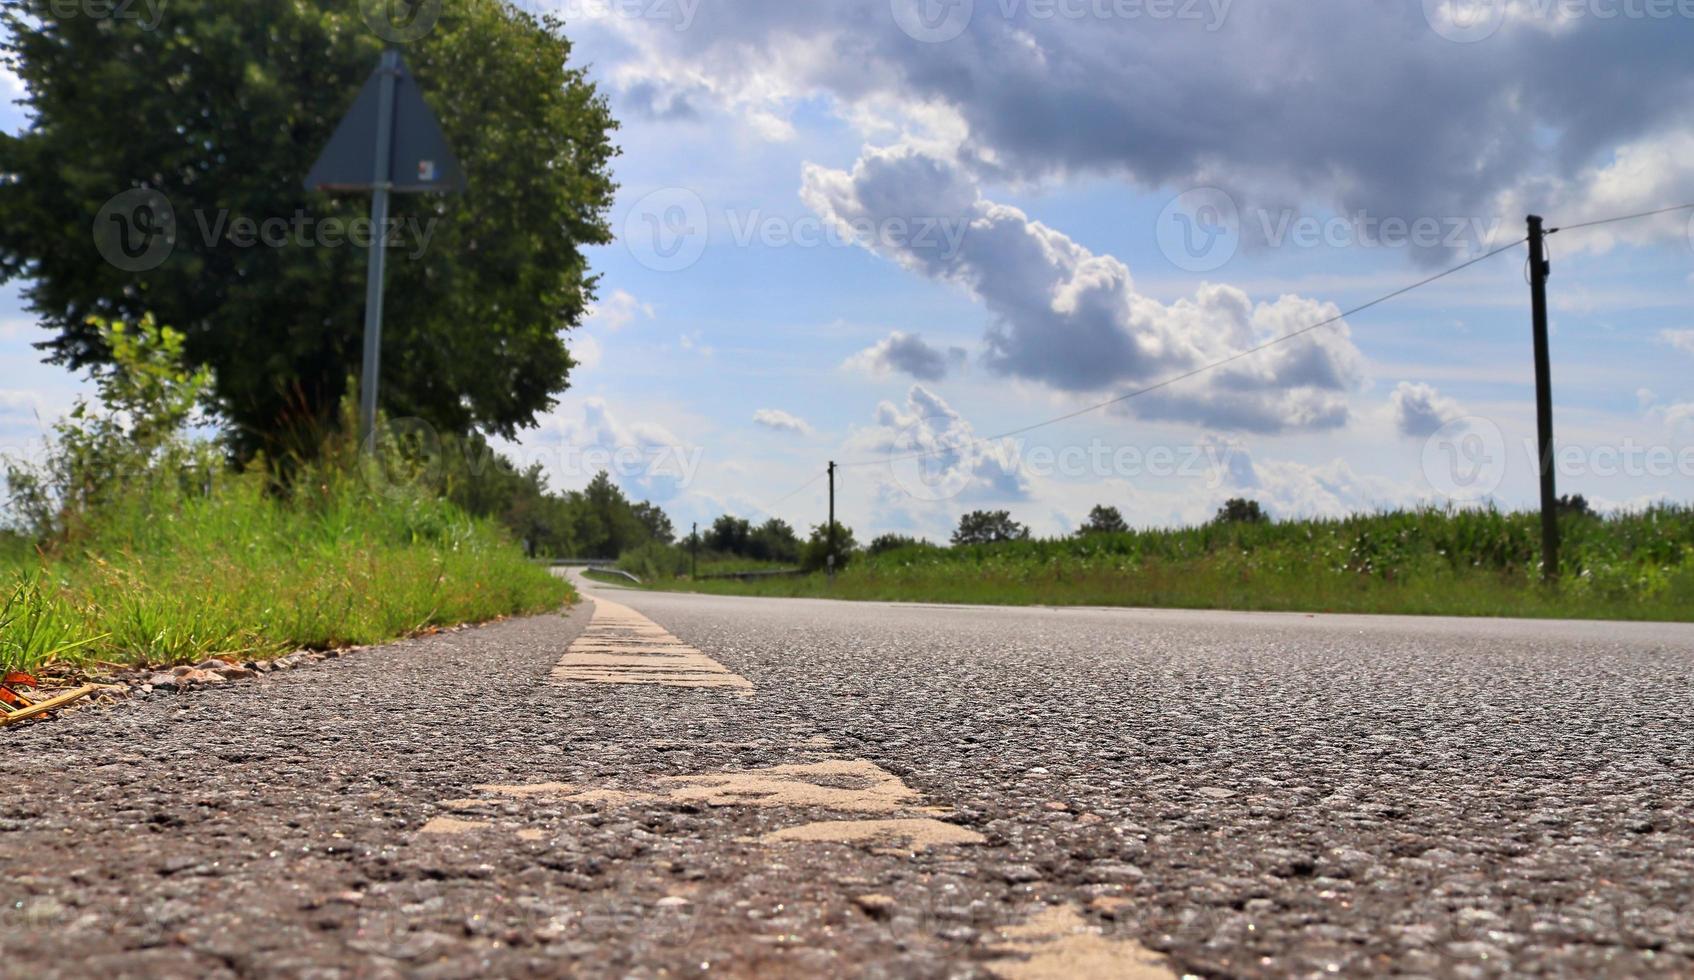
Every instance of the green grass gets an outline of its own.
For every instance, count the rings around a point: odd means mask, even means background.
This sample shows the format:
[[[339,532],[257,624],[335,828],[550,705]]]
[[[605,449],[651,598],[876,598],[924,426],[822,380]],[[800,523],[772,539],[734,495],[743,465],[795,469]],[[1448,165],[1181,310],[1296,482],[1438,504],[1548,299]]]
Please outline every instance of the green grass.
[[[568,585],[525,559],[505,533],[489,522],[469,518],[446,502],[419,495],[375,493],[352,478],[317,479],[286,502],[269,493],[261,477],[251,476],[225,479],[210,496],[138,492],[40,555],[13,539],[0,550],[0,668],[36,671],[53,664],[96,673],[100,665],[165,665],[196,662],[214,654],[263,659],[303,648],[325,649],[385,641],[451,625],[556,609],[573,596]]]
[[[1398,614],[1694,621],[1694,508],[1666,507],[1608,518],[1569,514],[1563,521],[1562,583],[1551,589],[1539,583],[1539,523],[1534,514],[1505,514],[1489,510],[1392,512],[1338,520],[1228,525],[951,548],[918,545],[871,557],[857,555],[831,588],[822,575],[750,582],[661,579],[654,587],[720,594],[829,597],[863,600],[942,602],[999,605],[1050,604]]]

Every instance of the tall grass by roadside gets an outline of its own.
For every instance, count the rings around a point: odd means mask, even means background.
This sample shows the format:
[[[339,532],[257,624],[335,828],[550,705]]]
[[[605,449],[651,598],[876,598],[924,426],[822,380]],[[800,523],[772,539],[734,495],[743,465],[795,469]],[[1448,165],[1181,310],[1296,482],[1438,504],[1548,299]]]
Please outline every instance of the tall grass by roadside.
[[[0,669],[35,671],[56,664],[72,668],[190,663],[215,655],[262,658],[302,648],[329,648],[385,641],[440,626],[555,609],[570,596],[570,587],[527,559],[505,531],[490,521],[468,517],[417,476],[418,463],[399,445],[387,445],[377,457],[361,456],[346,436],[326,436],[317,459],[292,461],[286,478],[257,460],[244,472],[231,472],[216,445],[188,436],[192,413],[208,391],[209,375],[181,367],[182,336],[149,320],[134,325],[98,323],[117,364],[96,378],[103,408],[82,404],[55,428],[44,464],[8,464],[12,517],[23,529],[0,534]]]
[[[1264,610],[1694,621],[1694,508],[1667,506],[1619,516],[1565,515],[1561,583],[1553,589],[1540,585],[1538,517],[1534,514],[1432,509],[1364,515],[1337,520],[1213,524],[1178,530],[1153,530],[957,547],[913,545],[872,556],[860,554],[830,588],[823,576],[744,582],[665,580],[659,586],[714,593],[997,604],[1103,605]]]
[[[123,501],[76,540],[42,557],[13,557],[0,576],[0,668],[36,670],[53,660],[73,665],[191,663],[217,654],[264,658],[303,648],[329,648],[385,641],[435,627],[558,608],[569,596],[569,587],[526,559],[500,529],[428,496],[374,494],[353,477],[324,481],[292,500],[280,499],[255,475],[227,479],[209,495],[162,500],[159,493]]]

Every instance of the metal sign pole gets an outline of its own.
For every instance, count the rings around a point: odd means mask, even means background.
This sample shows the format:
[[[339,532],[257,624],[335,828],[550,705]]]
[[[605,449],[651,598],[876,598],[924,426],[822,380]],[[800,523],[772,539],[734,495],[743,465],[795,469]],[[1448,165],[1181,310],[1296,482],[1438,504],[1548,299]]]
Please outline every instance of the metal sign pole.
[[[371,211],[372,237],[369,249],[363,359],[360,393],[360,428],[361,446],[373,448],[377,411],[387,232],[393,144],[396,81],[400,72],[398,51],[391,49],[383,53],[380,69],[380,98],[377,118],[373,194]]]
[[[377,415],[390,195],[396,193],[451,193],[465,190],[466,183],[459,162],[448,145],[435,116],[421,96],[416,81],[408,76],[399,49],[384,50],[377,68],[367,80],[305,180],[308,191],[371,192],[371,238],[368,255],[362,373],[359,383],[360,447],[373,447]]]

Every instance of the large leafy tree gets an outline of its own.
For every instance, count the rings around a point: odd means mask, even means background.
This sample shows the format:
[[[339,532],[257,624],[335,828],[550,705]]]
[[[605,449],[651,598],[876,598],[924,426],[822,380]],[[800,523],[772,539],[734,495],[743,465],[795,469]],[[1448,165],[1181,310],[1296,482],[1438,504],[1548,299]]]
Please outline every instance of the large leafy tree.
[[[375,65],[383,44],[348,0],[172,0],[157,27],[50,4],[7,5],[4,52],[27,88],[28,129],[0,139],[0,281],[23,279],[29,305],[54,335],[41,344],[52,360],[74,369],[110,362],[112,353],[88,318],[136,320],[149,311],[184,332],[188,360],[216,372],[216,397],[242,452],[307,448],[340,420],[338,406],[360,361],[366,256],[363,247],[323,240],[322,228],[368,215],[369,195],[308,193],[302,179]],[[595,287],[581,248],[609,241],[614,122],[602,97],[569,60],[571,48],[556,19],[531,17],[502,2],[446,0],[434,30],[404,48],[404,56],[463,164],[470,187],[463,196],[397,195],[393,212],[402,226],[434,229],[426,248],[415,235],[390,251],[381,388],[383,408],[393,416],[422,417],[447,432],[485,431],[509,437],[552,406],[573,365],[561,332],[580,322]],[[103,259],[95,244],[96,216],[115,195],[135,189],[156,191],[169,201],[176,223],[176,246],[157,268],[129,272]],[[239,218],[290,222],[282,243],[239,245]]]

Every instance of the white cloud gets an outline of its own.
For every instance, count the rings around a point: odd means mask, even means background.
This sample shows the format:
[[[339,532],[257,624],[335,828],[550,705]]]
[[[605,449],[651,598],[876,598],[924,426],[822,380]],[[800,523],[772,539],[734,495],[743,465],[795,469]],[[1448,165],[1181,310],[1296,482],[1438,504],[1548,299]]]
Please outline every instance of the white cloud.
[[[1678,350],[1694,355],[1694,330],[1666,330],[1661,333],[1661,340]]]
[[[860,240],[868,248],[926,276],[962,286],[979,299],[993,316],[983,362],[1000,374],[1038,382],[1062,392],[1097,393],[1156,382],[1212,363],[1338,315],[1335,306],[1291,295],[1256,305],[1240,289],[1204,284],[1193,297],[1167,305],[1136,291],[1129,268],[1111,255],[1097,255],[1064,234],[1029,218],[1021,210],[982,199],[972,178],[956,164],[908,147],[867,150],[850,173],[807,165],[801,196],[815,212],[843,227],[919,226],[942,220],[969,222],[958,239]],[[1343,321],[1131,402],[1123,410],[1142,417],[1186,421],[1237,431],[1272,432],[1336,428],[1348,420],[1347,395],[1362,383],[1362,360]]]
[[[1230,497],[1245,497],[1258,500],[1272,515],[1280,519],[1315,517],[1333,518],[1383,509],[1415,506],[1427,496],[1414,487],[1385,478],[1360,474],[1340,458],[1326,464],[1312,465],[1291,461],[1255,461],[1247,450],[1235,442],[1227,479],[1208,503],[1214,508]]]
[[[814,435],[813,427],[803,419],[784,411],[775,409],[761,409],[755,412],[753,419],[755,423],[775,431],[784,432],[805,436]]]
[[[961,368],[967,360],[967,353],[962,347],[953,347],[943,350],[932,346],[916,335],[895,331],[871,347],[857,353],[844,362],[844,367],[878,376],[886,376],[893,373],[902,373],[921,381],[941,381],[952,371]]]
[[[578,373],[594,370],[602,363],[604,354],[603,346],[596,338],[588,334],[578,334],[571,337],[568,342],[569,352],[578,365]]]
[[[543,423],[541,439],[526,439],[515,460],[524,467],[538,462],[556,487],[569,488],[584,485],[599,471],[608,471],[619,486],[636,496],[659,501],[674,499],[693,484],[703,458],[703,450],[682,440],[661,424],[646,422],[623,422],[601,397],[585,398],[572,416],[558,412]]]
[[[652,304],[643,302],[627,291],[616,290],[606,299],[596,303],[589,313],[587,324],[604,327],[608,330],[615,332],[623,329],[639,319],[654,319],[655,309]]]
[[[1390,405],[1399,434],[1415,438],[1426,438],[1433,435],[1448,423],[1464,416],[1467,412],[1455,401],[1443,396],[1433,387],[1428,384],[1401,382],[1390,396]]]
[[[916,504],[979,500],[1003,501],[1028,499],[1032,488],[1012,446],[979,440],[971,423],[937,394],[919,384],[912,386],[903,405],[883,400],[874,411],[875,425],[855,431],[848,445],[857,457],[867,460],[888,460],[888,465],[869,468],[876,476],[881,504],[903,508]]]

